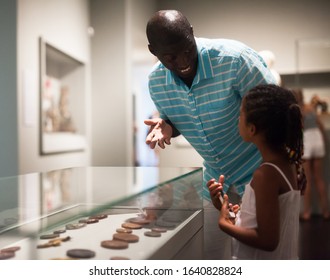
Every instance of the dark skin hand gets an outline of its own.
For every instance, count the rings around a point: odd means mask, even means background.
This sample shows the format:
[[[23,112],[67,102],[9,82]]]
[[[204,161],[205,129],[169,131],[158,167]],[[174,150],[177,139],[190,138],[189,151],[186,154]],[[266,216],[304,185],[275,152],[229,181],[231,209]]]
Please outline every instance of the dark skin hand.
[[[208,180],[207,186],[209,190],[211,198],[213,204],[216,209],[221,210],[223,205],[222,204],[220,200],[221,193],[223,193],[223,187],[224,179],[225,179],[224,175],[220,175],[218,183],[215,179]],[[228,208],[228,213],[226,214],[229,214],[229,210],[235,213],[235,216],[239,210],[240,207],[237,204],[233,205],[230,203],[229,202],[227,206]],[[230,219],[231,222],[234,222],[232,221],[234,220]]]
[[[166,123],[163,119],[159,118],[155,118],[153,119],[148,119],[144,121],[145,124],[150,126],[147,137],[146,138],[146,144],[150,146],[151,149],[154,149],[157,144],[160,148],[165,149],[165,144],[169,145],[171,144],[170,140],[173,134],[172,127]]]
[[[213,204],[216,209],[221,210],[222,205],[220,201],[220,196],[222,192],[223,187],[222,186],[224,182],[224,176],[222,175],[220,175],[218,183],[215,179],[208,180],[207,186],[209,190],[211,198]]]

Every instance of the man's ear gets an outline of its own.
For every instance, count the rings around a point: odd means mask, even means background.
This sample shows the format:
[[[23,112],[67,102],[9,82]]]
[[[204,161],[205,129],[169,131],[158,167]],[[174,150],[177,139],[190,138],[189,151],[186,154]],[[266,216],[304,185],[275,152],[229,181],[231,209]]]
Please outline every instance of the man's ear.
[[[154,48],[149,44],[148,43],[148,48],[151,54],[155,55],[156,56]]]
[[[249,131],[251,136],[253,136],[257,134],[257,130],[255,125],[253,124],[249,124]]]

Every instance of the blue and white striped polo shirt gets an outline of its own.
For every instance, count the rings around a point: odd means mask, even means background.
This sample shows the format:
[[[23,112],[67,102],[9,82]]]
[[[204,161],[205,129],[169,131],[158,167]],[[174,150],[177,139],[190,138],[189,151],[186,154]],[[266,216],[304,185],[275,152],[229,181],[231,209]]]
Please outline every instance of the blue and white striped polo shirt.
[[[204,159],[204,197],[209,198],[209,193],[206,187],[206,182],[212,178],[218,179],[219,175],[225,175],[225,181],[224,192],[228,190],[229,186],[234,185],[239,195],[243,194],[245,185],[251,178],[254,170],[259,166],[261,159],[259,152],[253,144],[244,142],[239,134],[238,126],[239,112],[242,96],[250,89],[259,84],[276,83],[271,73],[267,68],[266,65],[257,53],[242,43],[233,40],[196,38],[198,53],[198,68],[191,89],[178,77],[163,66],[160,62],[155,65],[149,77],[149,88],[151,96],[162,119],[168,119],[189,142]]]

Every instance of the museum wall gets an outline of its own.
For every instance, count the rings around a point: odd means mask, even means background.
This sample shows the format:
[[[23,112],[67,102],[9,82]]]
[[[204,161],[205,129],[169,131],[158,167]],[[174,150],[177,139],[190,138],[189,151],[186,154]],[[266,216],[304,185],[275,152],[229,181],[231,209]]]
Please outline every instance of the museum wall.
[[[113,0],[109,1],[93,0],[91,4],[91,24],[95,30],[95,34],[92,39],[92,62],[93,100],[92,107],[93,115],[92,128],[93,134],[92,165],[110,165],[129,166],[134,164],[133,159],[134,152],[133,145],[134,121],[134,106],[133,101],[134,89],[133,84],[134,77],[133,73],[136,65],[147,63],[153,59],[147,48],[147,41],[145,37],[145,29],[146,19],[156,10],[155,1],[151,0],[136,1],[132,0],[121,1]],[[140,129],[145,130],[144,123],[139,123]]]
[[[89,25],[89,0],[17,0],[17,36],[18,40],[17,47],[17,97],[18,101],[19,169],[19,174],[77,166],[85,166],[90,164],[90,145],[91,141],[90,106],[91,88],[90,75],[90,38],[87,32]],[[41,139],[40,124],[40,56],[39,41],[40,37],[54,47],[80,62],[84,65],[82,79],[78,81],[81,87],[77,96],[71,96],[72,108],[79,106],[84,120],[84,126],[81,132],[86,143],[84,150],[71,152],[57,152],[50,154],[40,154]],[[55,144],[61,145],[63,139],[54,139]],[[74,123],[80,123],[77,118]]]
[[[96,0],[90,2],[91,25],[93,26],[95,33],[92,39],[92,79],[93,83],[92,88],[93,94],[92,105],[92,131],[93,137],[92,152],[92,165],[101,166],[117,165],[121,166],[130,165],[128,162],[132,160],[131,154],[132,148],[132,108],[130,100],[131,93],[129,88],[130,80],[129,72],[130,66],[128,62],[130,41],[127,32],[129,32],[129,23],[127,15],[128,11],[127,1],[118,1],[112,0],[108,1]]]
[[[295,72],[296,61],[295,44],[297,40],[314,40],[327,38],[330,39],[329,31],[330,21],[329,13],[330,7],[330,1],[318,0],[313,1],[307,0],[293,0],[289,1],[283,0],[274,1],[256,0],[251,1],[239,0],[232,1],[220,0],[216,1],[206,0],[202,3],[197,0],[161,0],[159,7],[164,9],[173,8],[181,10],[190,20],[194,28],[195,35],[200,37],[221,38],[227,38],[239,40],[245,43],[258,51],[266,49],[272,50],[276,56],[275,68],[282,74],[292,73]]]
[[[5,176],[9,176],[17,174],[18,170],[18,154],[17,150],[18,142],[17,121],[17,106],[16,83],[16,72],[17,67],[16,62],[17,61],[16,54],[17,37],[16,26],[16,10],[17,6],[15,1],[9,0],[5,0],[1,2],[0,17],[0,34],[1,38],[5,38],[5,40],[2,39],[0,45],[0,128],[0,177]]]

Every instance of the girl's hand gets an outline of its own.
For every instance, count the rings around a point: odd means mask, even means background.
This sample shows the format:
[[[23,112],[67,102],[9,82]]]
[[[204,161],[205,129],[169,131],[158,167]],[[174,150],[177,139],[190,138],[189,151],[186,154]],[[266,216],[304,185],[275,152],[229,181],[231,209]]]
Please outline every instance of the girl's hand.
[[[212,202],[215,208],[219,210],[221,209],[222,205],[221,200],[220,202],[220,197],[223,192],[224,175],[220,175],[219,180],[219,182],[218,182],[214,179],[209,180],[207,184]]]
[[[237,214],[240,209],[240,205],[238,204],[234,204],[236,205],[229,204],[229,207],[234,214],[237,215]]]
[[[233,205],[229,203],[227,194],[224,194],[223,199],[223,201],[219,218],[219,224],[220,228],[224,225],[229,223],[230,224],[235,224],[235,216],[239,209],[239,207],[237,204],[233,206]]]

